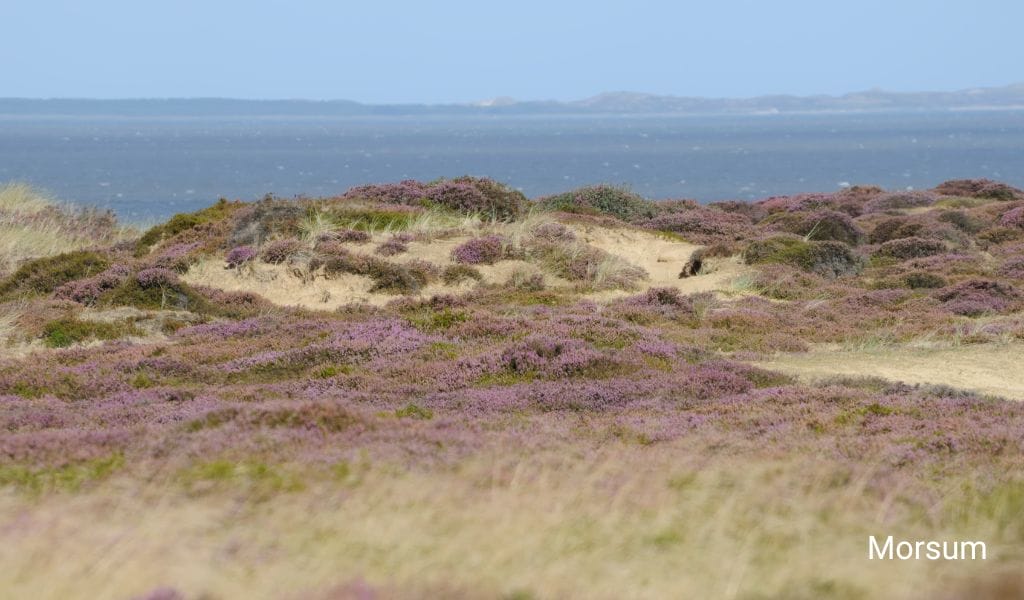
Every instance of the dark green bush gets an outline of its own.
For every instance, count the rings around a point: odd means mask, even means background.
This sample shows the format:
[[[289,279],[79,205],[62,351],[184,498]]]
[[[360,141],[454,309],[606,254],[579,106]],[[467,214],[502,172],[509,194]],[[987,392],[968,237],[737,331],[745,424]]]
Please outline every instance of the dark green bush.
[[[904,282],[907,287],[914,289],[935,289],[944,287],[948,284],[944,277],[924,271],[914,271],[904,276]]]
[[[744,261],[750,264],[777,263],[790,265],[823,276],[834,277],[853,274],[860,270],[862,262],[852,251],[850,247],[840,242],[830,241],[806,241],[796,236],[776,236],[767,239],[754,241],[748,245],[743,254]]]
[[[0,297],[9,297],[24,294],[49,294],[62,285],[71,281],[91,276],[104,271],[109,265],[109,261],[103,256],[95,252],[83,250],[37,259],[24,264],[8,277],[0,283]]]

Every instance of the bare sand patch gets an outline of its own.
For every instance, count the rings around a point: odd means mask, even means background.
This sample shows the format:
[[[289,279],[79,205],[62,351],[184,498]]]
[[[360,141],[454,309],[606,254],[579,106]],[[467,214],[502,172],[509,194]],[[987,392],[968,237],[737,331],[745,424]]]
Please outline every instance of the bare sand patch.
[[[679,273],[691,254],[701,246],[634,229],[573,226],[573,230],[582,241],[644,269],[649,274],[639,290],[606,290],[582,294],[586,299],[605,301],[637,293],[651,287],[675,287],[685,294],[712,291],[731,291],[731,281],[748,270],[737,257],[706,260],[701,275],[680,279]],[[395,299],[395,295],[369,292],[374,283],[369,277],[347,274],[328,279],[320,278],[306,283],[292,274],[289,266],[256,263],[243,270],[227,270],[221,258],[207,258],[193,266],[181,279],[192,285],[202,285],[229,291],[255,292],[275,304],[331,311],[346,304],[363,303],[381,306]],[[408,243],[408,252],[387,259],[397,263],[419,260],[429,262],[440,268],[452,264],[452,251],[459,245],[477,236],[465,234]],[[517,271],[541,272],[540,266],[521,260],[505,260],[492,265],[476,265],[484,284],[503,284]],[[418,297],[465,291],[477,284],[472,281],[465,281],[456,285],[432,284],[422,289]],[[576,284],[544,271],[545,282],[549,289],[574,289]],[[371,242],[358,250],[369,253],[389,236],[376,234]]]
[[[781,354],[758,365],[796,376],[803,380],[818,380],[833,376],[872,376],[910,384],[939,384],[1024,401],[1024,343],[967,345],[944,348],[896,348],[858,351],[818,350],[801,354]]]
[[[738,257],[707,259],[701,274],[685,278],[679,278],[679,273],[694,251],[702,246],[673,239],[646,231],[620,228],[589,227],[576,229],[577,236],[587,243],[645,269],[650,277],[644,283],[644,287],[675,287],[685,294],[731,290],[730,282],[749,270]],[[592,299],[609,299],[631,294],[621,290],[612,290],[587,295]]]

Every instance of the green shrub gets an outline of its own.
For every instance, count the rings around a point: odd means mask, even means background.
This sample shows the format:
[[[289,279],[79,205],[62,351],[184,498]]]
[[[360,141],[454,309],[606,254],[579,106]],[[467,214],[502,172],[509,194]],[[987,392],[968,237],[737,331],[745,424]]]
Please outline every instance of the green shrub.
[[[543,198],[538,201],[538,205],[544,210],[561,211],[588,214],[600,214],[611,215],[626,221],[652,218],[658,213],[657,205],[624,187],[608,185],[595,185],[581,188],[560,194]]]
[[[116,288],[105,293],[98,299],[98,304],[108,306],[130,306],[142,309],[164,309],[185,310],[193,312],[211,312],[213,307],[201,296],[185,283],[179,281],[171,284],[159,286],[144,286],[133,276]]]
[[[49,294],[62,285],[71,281],[94,275],[105,270],[109,265],[109,261],[103,256],[95,252],[82,250],[38,259],[25,263],[0,284],[0,297],[8,297],[25,294]]]
[[[94,339],[105,340],[120,338],[126,335],[141,335],[142,332],[132,325],[127,323],[114,323],[83,321],[73,318],[63,318],[46,323],[43,328],[43,340],[46,345],[53,348],[63,348],[78,343]]]
[[[243,205],[237,202],[232,203],[222,198],[214,205],[192,213],[180,213],[173,216],[165,223],[155,226],[145,232],[136,245],[135,256],[144,256],[152,246],[162,241],[194,228],[202,224],[221,220],[230,216],[234,211]]]
[[[857,273],[862,268],[862,262],[845,243],[833,241],[805,241],[799,237],[785,236],[777,236],[751,242],[744,251],[743,256],[745,262],[749,264],[780,263],[793,266],[822,276],[835,277]]]

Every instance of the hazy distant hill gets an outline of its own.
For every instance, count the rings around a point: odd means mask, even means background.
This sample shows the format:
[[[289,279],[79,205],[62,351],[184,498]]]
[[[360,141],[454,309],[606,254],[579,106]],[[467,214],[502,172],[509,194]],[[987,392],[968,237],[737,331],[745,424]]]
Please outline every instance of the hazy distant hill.
[[[249,100],[206,98],[184,99],[125,99],[121,100],[0,98],[0,115],[143,116],[298,116],[418,115],[583,114],[756,114],[855,111],[1024,109],[1024,82],[1001,87],[978,88],[949,92],[921,92],[903,93],[872,90],[836,96],[821,95],[811,96],[776,95],[736,99],[666,96],[629,92],[611,92],[576,101],[519,101],[505,97],[468,104],[410,104],[374,105],[345,100],[316,101],[306,100]]]

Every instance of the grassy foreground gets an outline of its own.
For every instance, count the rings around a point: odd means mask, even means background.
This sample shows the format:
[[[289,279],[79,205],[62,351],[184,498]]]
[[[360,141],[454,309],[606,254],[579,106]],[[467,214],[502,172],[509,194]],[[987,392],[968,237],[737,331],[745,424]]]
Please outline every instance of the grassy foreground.
[[[1024,594],[1024,393],[1009,371],[1024,352],[1024,192],[985,179],[948,182],[925,192],[891,192],[869,187],[740,203],[649,202],[619,188],[597,186],[535,201],[488,179],[360,186],[337,198],[226,202],[176,217],[141,234],[118,227],[111,217],[54,205],[26,187],[10,186],[0,194],[6,249],[0,286],[0,589],[12,597],[63,598],[1014,598]],[[909,540],[981,540],[987,544],[987,561],[869,561],[868,535]]]

